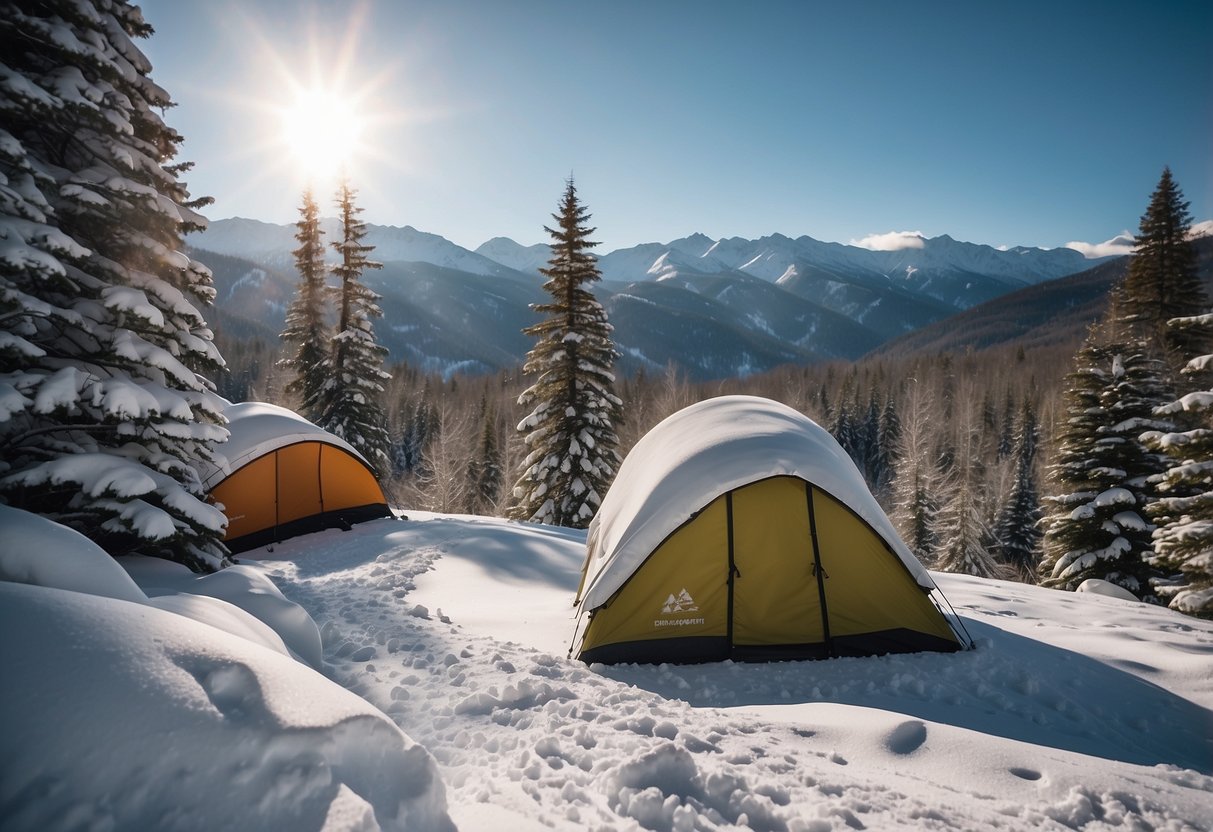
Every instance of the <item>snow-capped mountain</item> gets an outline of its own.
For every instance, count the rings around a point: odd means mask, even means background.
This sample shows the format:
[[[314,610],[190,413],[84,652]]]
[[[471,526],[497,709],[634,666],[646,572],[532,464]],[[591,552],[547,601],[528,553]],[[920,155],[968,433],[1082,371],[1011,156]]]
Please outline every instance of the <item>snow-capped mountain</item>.
[[[498,261],[470,251],[435,234],[420,231],[410,226],[397,227],[368,224],[365,243],[374,247],[373,259],[383,262],[422,262],[479,275],[518,277],[514,270]],[[295,239],[295,227],[241,218],[214,220],[206,230],[190,237],[188,243],[195,247],[264,264],[288,267],[292,264],[292,251],[298,244]],[[335,218],[324,218],[322,224],[326,242],[338,239],[339,223]],[[335,259],[335,253],[330,250],[329,257]]]
[[[524,246],[507,237],[496,237],[487,241],[475,249],[475,253],[520,272],[531,274],[537,273],[540,268],[546,265],[551,256],[551,248],[545,244],[539,244]]]
[[[714,240],[700,233],[665,243],[649,243],[607,253],[598,260],[605,280],[596,289],[610,316],[625,372],[640,367],[659,369],[674,361],[697,379],[757,373],[780,364],[857,357],[898,336],[1018,289],[1086,269],[1098,263],[1072,250],[1013,249],[1005,251],[943,237],[898,236],[903,247],[890,251],[774,234],[754,241],[736,237]],[[369,225],[366,240],[385,269],[367,274],[368,285],[383,295],[384,318],[375,329],[393,357],[434,372],[485,371],[519,364],[531,343],[519,330],[538,321],[529,305],[544,301],[538,270],[551,257],[548,245],[523,246],[505,237],[493,238],[472,252],[440,237],[413,229]],[[218,292],[216,322],[223,331],[276,335],[294,289],[294,227],[241,219],[218,220],[188,241],[214,269]],[[326,222],[326,235],[335,237],[335,221]]]
[[[1044,249],[1024,247],[1005,249],[958,241],[945,234],[935,238],[911,237],[903,247],[893,250],[874,250],[860,246],[821,241],[805,236],[794,239],[778,234],[752,240],[738,237],[715,240],[698,233],[666,243],[647,243],[601,255],[599,265],[605,280],[629,281],[667,278],[686,272],[704,275],[737,270],[773,282],[793,275],[805,266],[878,275],[888,278],[911,281],[917,275],[934,272],[976,275],[1024,285],[1050,280],[1096,265],[1073,249]],[[551,249],[541,245],[523,247],[506,238],[494,238],[476,251],[518,270],[545,263]]]
[[[916,292],[962,309],[1012,289],[1065,276],[1096,265],[1071,249],[1048,250],[1022,247],[1006,250],[955,240],[946,235],[933,238],[914,237],[910,245],[894,250],[878,250],[817,240],[807,236],[794,239],[778,234],[752,240],[729,238],[714,241],[700,233],[665,244],[648,244],[606,254],[599,262],[606,280],[666,279],[687,273],[704,274],[738,271],[784,285],[814,273],[823,278],[831,275],[843,283],[863,282],[874,287],[885,285]]]

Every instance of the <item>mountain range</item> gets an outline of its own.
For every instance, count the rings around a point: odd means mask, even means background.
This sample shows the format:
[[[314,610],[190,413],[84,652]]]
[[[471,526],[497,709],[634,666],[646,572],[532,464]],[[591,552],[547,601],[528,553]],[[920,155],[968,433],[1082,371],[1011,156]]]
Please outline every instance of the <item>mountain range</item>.
[[[857,358],[898,337],[997,297],[1089,269],[1100,264],[1070,249],[1017,248],[1004,250],[942,237],[906,236],[897,250],[878,250],[776,234],[753,240],[692,235],[666,243],[648,243],[603,254],[598,262],[604,280],[594,288],[610,316],[624,371],[663,369],[671,361],[696,378],[719,378],[759,372],[781,364]],[[547,245],[523,246],[507,238],[493,238],[473,251],[414,228],[369,225],[366,240],[383,269],[366,273],[367,284],[382,295],[383,319],[376,324],[378,336],[394,358],[433,372],[484,372],[519,364],[532,343],[520,330],[539,319],[529,307],[545,298],[538,270],[551,256]],[[293,266],[294,226],[227,218],[188,238],[197,258],[212,267],[218,292],[216,328],[275,338],[297,282]],[[325,221],[327,240],[335,238],[336,220]]]

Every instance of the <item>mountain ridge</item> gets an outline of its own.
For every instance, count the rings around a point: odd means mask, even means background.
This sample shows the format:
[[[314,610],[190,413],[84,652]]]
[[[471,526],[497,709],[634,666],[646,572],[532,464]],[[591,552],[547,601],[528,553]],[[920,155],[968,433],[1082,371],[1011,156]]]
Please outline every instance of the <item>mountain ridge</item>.
[[[1056,273],[1101,263],[1070,250],[1014,249],[1003,251],[947,237],[915,237],[908,247],[887,252],[772,233],[755,241],[739,237],[716,239],[696,233],[667,243],[647,243],[603,255],[598,261],[604,279],[594,288],[612,320],[623,373],[678,364],[693,378],[710,379],[761,372],[782,364],[860,358],[889,341],[997,297],[1056,280]],[[473,252],[414,227],[369,226],[366,241],[385,268],[367,274],[367,284],[382,295],[384,316],[375,329],[391,356],[432,372],[491,372],[521,363],[531,343],[519,331],[539,319],[530,307],[545,300],[538,271],[551,255],[546,244],[523,246],[506,237],[492,238]],[[294,289],[294,226],[235,219],[217,221],[188,240],[202,261],[216,263],[217,321],[245,333],[277,333]]]

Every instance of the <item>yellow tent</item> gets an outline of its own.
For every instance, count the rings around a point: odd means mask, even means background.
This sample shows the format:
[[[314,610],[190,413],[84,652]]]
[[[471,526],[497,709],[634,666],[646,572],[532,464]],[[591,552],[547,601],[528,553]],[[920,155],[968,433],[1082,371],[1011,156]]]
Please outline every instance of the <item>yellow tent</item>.
[[[231,439],[219,448],[226,462],[202,472],[203,484],[215,502],[223,505],[229,521],[225,543],[234,554],[301,534],[391,515],[385,496],[366,460],[350,444],[285,408],[258,402],[246,402],[225,407]]]
[[[588,616],[578,654],[588,662],[681,662],[810,658],[961,649],[961,641],[933,600],[934,581],[901,540],[848,456],[829,433],[801,414],[777,402],[745,395],[706,400],[676,413],[652,429],[628,455],[589,529],[586,558],[576,604]]]

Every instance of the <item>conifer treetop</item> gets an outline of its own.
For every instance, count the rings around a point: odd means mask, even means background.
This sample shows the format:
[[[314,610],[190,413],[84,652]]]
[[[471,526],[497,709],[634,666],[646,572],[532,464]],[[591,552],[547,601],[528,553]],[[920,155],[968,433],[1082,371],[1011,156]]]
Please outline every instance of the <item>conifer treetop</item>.
[[[530,450],[523,462],[510,517],[581,528],[589,524],[620,463],[616,426],[621,422],[622,402],[614,393],[615,377],[611,368],[620,355],[614,347],[606,312],[587,286],[601,277],[590,248],[598,244],[589,239],[594,230],[587,225],[590,214],[578,201],[575,184],[568,180],[554,227],[544,226],[552,238],[552,258],[541,273],[549,279],[543,285],[551,300],[531,307],[548,317],[523,331],[537,340],[523,367],[536,381],[520,395],[519,403],[533,410],[518,425]]]
[[[1191,352],[1191,334],[1166,327],[1168,319],[1196,314],[1207,309],[1208,301],[1197,271],[1195,248],[1188,236],[1192,221],[1188,205],[1170,170],[1165,167],[1141,221],[1134,252],[1130,258],[1128,271],[1121,288],[1114,298],[1112,317],[1129,325],[1136,337],[1142,337],[1171,351]]]

